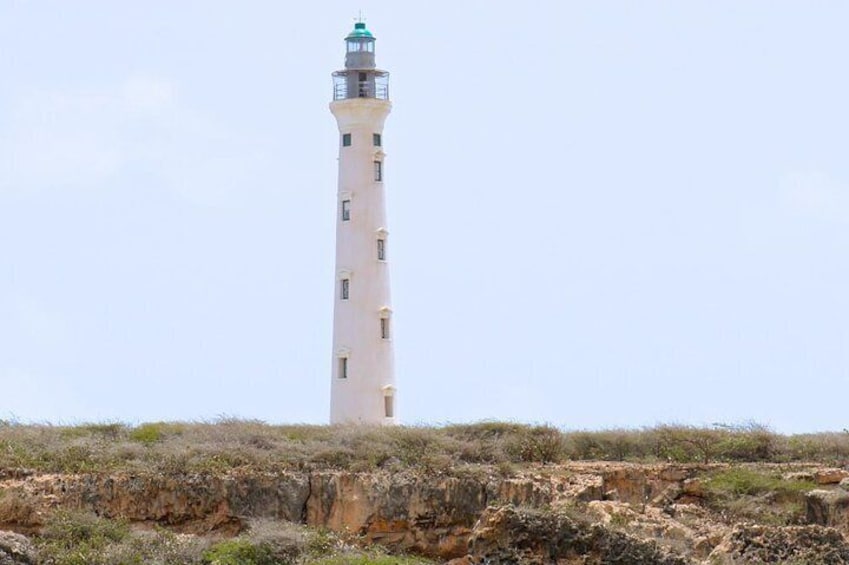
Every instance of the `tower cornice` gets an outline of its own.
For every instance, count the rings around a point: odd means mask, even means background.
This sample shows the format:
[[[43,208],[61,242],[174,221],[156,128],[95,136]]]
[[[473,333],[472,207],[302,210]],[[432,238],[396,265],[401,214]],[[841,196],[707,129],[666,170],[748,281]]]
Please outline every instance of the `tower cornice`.
[[[331,111],[336,118],[340,130],[354,128],[371,127],[378,123],[381,127],[392,108],[392,101],[372,98],[355,98],[332,101],[329,105]]]

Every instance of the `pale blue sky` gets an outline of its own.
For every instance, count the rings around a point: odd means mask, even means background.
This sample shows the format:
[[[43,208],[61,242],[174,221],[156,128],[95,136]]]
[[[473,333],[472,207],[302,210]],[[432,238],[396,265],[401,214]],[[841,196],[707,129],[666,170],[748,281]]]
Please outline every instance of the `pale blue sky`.
[[[757,420],[785,432],[849,428],[849,83],[847,71],[849,4],[842,2],[718,1],[658,2],[431,2],[426,5],[374,0],[316,3],[185,1],[0,0],[0,417],[53,421],[203,419],[225,414],[277,422],[325,422],[328,416],[337,135],[330,111],[331,72],[343,66],[343,40],[360,8],[376,36],[378,65],[390,71],[393,108],[385,133],[400,412],[407,424],[507,418],[581,428]]]

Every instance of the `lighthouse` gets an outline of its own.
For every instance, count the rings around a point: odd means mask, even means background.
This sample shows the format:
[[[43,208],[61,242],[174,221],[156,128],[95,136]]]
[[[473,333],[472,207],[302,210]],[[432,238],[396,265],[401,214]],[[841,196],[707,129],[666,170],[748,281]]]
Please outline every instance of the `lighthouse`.
[[[336,242],[333,340],[333,355],[331,375],[331,423],[397,424],[397,412],[393,344],[394,330],[391,304],[389,264],[391,253],[385,198],[385,160],[383,133],[384,122],[391,109],[388,91],[388,73],[375,67],[375,37],[360,20],[345,40],[346,52],[344,69],[333,73],[334,91],[330,109],[337,122],[339,134],[338,181],[335,218]]]

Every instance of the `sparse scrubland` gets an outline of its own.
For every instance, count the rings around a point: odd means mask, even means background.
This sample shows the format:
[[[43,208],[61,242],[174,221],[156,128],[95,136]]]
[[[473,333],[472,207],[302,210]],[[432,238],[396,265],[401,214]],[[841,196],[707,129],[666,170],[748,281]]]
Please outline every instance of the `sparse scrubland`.
[[[759,424],[710,426],[659,425],[639,430],[563,431],[550,426],[495,422],[429,427],[388,427],[272,425],[257,421],[223,418],[207,423],[156,422],[134,426],[118,423],[39,425],[0,421],[0,565],[128,565],[149,563],[167,565],[344,565],[415,565],[453,560],[457,563],[650,563],[732,565],[763,563],[849,563],[849,431],[782,436]]]
[[[838,466],[849,462],[849,431],[781,436],[758,424],[718,425],[708,428],[666,424],[638,430],[562,431],[550,426],[499,422],[486,422],[435,427],[365,427],[293,425],[271,425],[258,421],[223,418],[211,423],[154,422],[133,426],[117,423],[84,424],[71,426],[19,424],[0,420],[0,469],[26,468],[41,472],[98,472],[124,470],[175,472],[217,472],[246,467],[265,470],[337,469],[355,471],[414,467],[450,472],[481,464],[502,466],[569,461],[604,461],[697,463],[812,462]]]

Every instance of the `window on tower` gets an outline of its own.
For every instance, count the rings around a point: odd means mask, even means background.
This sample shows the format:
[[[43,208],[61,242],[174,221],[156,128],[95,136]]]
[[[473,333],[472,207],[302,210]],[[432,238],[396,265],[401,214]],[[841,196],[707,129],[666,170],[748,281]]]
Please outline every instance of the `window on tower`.
[[[358,75],[358,97],[369,97],[369,92],[367,74],[361,71]]]
[[[343,300],[348,300],[349,298],[350,283],[350,279],[345,278],[340,280],[340,298]]]
[[[342,200],[341,205],[341,221],[349,221],[351,216],[351,201],[347,199],[346,200]]]
[[[385,418],[394,418],[394,396],[390,395],[384,396],[384,400]]]
[[[376,160],[374,163],[374,180],[380,183],[383,179],[382,161]]]
[[[348,357],[338,357],[338,378],[343,379],[348,378]]]
[[[386,240],[383,238],[378,238],[377,241],[377,257],[379,261],[386,261]]]
[[[352,142],[352,138],[350,133],[344,133],[342,136],[342,145],[346,147],[351,146]]]
[[[386,317],[380,317],[380,324],[381,338],[385,340],[390,339],[390,318]]]
[[[373,145],[377,147],[381,147],[382,143],[381,134],[377,133],[373,133]]]

